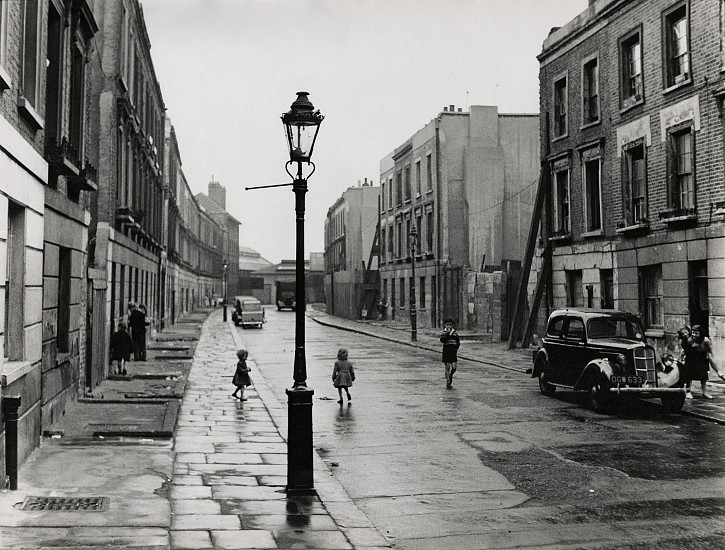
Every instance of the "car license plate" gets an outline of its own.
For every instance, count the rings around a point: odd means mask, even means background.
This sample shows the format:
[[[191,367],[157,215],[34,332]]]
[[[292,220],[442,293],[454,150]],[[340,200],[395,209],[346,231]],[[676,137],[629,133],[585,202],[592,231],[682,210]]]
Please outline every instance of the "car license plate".
[[[644,383],[644,376],[619,376],[613,375],[609,377],[613,384],[641,385]]]

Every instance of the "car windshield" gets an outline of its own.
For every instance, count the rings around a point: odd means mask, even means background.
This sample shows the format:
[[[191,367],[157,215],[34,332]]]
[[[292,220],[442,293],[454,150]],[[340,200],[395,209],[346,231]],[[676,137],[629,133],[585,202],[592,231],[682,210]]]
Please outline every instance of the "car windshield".
[[[598,317],[588,321],[587,325],[589,339],[622,338],[636,340],[643,340],[643,333],[641,325],[638,319],[631,317]]]
[[[244,302],[243,309],[246,311],[260,311],[261,309],[261,304],[257,302]]]

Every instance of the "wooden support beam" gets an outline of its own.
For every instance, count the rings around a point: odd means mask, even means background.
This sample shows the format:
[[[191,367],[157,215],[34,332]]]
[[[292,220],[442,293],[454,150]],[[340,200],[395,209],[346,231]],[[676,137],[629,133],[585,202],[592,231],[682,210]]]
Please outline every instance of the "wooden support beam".
[[[544,250],[542,263],[538,278],[534,297],[528,320],[525,326],[521,346],[523,348],[528,348],[531,342],[534,325],[535,327],[538,316],[538,312],[543,294],[548,278],[548,273],[551,268],[551,247],[547,245]]]
[[[521,277],[513,317],[510,325],[508,345],[508,349],[512,349],[515,347],[520,326],[519,319],[525,308],[525,304],[529,278],[532,263],[535,252],[536,242],[542,215],[544,208],[548,184],[548,161],[542,160],[533,214],[528,239],[524,262],[522,266]]]

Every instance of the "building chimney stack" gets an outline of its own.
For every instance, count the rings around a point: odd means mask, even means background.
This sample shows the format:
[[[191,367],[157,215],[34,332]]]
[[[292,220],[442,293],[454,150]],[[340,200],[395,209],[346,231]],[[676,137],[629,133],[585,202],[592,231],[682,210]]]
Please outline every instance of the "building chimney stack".
[[[214,180],[213,175],[212,178],[208,185],[208,195],[210,199],[223,209],[226,210],[226,190],[219,182]]]

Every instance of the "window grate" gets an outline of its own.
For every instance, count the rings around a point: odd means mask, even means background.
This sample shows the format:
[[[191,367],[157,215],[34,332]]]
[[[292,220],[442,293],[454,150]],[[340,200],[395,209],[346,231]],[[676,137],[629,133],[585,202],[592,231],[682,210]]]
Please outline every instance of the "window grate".
[[[110,497],[51,497],[27,496],[19,509],[30,511],[69,511],[98,512],[107,511],[110,503]]]

